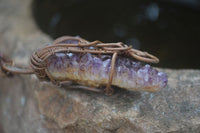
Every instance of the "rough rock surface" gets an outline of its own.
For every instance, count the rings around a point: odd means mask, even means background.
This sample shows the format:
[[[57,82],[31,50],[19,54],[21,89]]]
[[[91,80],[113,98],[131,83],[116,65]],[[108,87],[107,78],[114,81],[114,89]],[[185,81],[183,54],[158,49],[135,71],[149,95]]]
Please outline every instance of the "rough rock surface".
[[[124,90],[116,90],[114,95],[108,97],[103,94],[78,90],[69,90],[51,85],[50,83],[39,82],[35,76],[17,76],[10,78],[0,77],[0,132],[3,133],[41,133],[70,133],[84,132],[93,133],[115,133],[123,133],[142,132],[146,133],[161,132],[179,133],[186,132],[200,132],[200,70],[163,70],[169,75],[169,82],[167,87],[156,93],[141,92],[132,92]],[[1,0],[0,7],[0,50],[5,52],[17,62],[26,64],[32,52],[37,48],[50,42],[51,40],[38,29],[35,25],[30,12],[31,0]]]

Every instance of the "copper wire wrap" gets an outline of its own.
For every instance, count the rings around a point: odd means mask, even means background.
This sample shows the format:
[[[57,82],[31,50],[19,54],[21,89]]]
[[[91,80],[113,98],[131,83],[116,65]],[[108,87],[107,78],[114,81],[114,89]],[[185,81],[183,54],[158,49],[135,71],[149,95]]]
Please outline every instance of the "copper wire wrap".
[[[110,96],[113,92],[113,90],[111,87],[115,67],[115,63],[118,55],[131,57],[139,61],[151,63],[158,63],[159,59],[156,57],[146,52],[134,49],[130,46],[128,46],[120,42],[116,43],[104,43],[100,41],[96,41],[90,42],[86,40],[79,37],[64,36],[55,40],[52,44],[53,45],[45,46],[45,47],[34,52],[30,58],[30,66],[28,67],[17,67],[13,65],[12,61],[6,61],[3,56],[0,56],[0,65],[1,71],[5,73],[20,74],[36,74],[39,79],[42,80],[49,80],[54,83],[58,84],[59,84],[63,81],[58,81],[58,83],[52,77],[48,72],[47,67],[47,60],[48,58],[56,53],[62,53],[60,52],[66,53],[70,52],[71,53],[83,53],[100,54],[98,55],[105,54],[112,55],[111,66],[111,70],[110,70],[108,83],[105,89],[105,93]],[[86,88],[89,90],[95,90],[94,88],[84,87],[81,88]],[[63,82],[67,82],[69,81],[65,81]],[[73,43],[76,42],[78,43]]]
[[[135,58],[135,59],[143,62],[154,63],[158,63],[159,59],[156,57],[146,52],[144,52],[134,49],[130,46],[128,46],[120,42],[116,43],[103,43],[99,41],[96,41],[90,42],[86,40],[79,37],[64,36],[55,40],[52,44],[34,52],[32,56],[31,57],[31,61],[30,65],[35,72],[36,75],[41,79],[49,79],[53,82],[55,82],[53,78],[47,73],[46,68],[46,61],[48,58],[56,53],[62,53],[60,52],[68,53],[66,52],[75,53],[81,53],[102,54],[109,54],[113,55],[111,63],[111,69],[108,83],[105,89],[105,93],[110,96],[113,92],[113,89],[110,87],[112,82],[115,64],[116,58],[117,60],[117,55],[128,55],[131,57]],[[69,43],[71,41],[75,41],[79,42],[77,44],[73,43]],[[67,43],[65,42],[69,41],[68,43]]]

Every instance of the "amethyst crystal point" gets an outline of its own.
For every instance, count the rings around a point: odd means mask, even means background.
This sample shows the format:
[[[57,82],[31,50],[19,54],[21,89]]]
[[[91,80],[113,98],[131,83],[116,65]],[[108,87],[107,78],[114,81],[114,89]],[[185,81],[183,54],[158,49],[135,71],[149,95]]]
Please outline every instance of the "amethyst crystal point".
[[[163,83],[159,85],[162,87],[161,88],[166,86],[168,81],[167,76],[167,74],[163,72],[159,72],[158,75],[158,81],[161,81]]]
[[[56,54],[50,57],[47,61],[47,68],[52,77],[56,80],[61,81],[70,80],[80,84],[92,87],[106,86],[108,82],[111,65],[112,55],[97,55],[88,53],[84,54],[74,53],[59,53],[61,54]],[[142,66],[140,62],[136,62],[132,59],[127,58],[118,56],[116,60],[112,85],[120,87],[126,89],[130,90],[147,91],[153,92],[158,90],[166,86],[167,82],[167,77],[166,73],[160,72],[153,68],[149,65]]]

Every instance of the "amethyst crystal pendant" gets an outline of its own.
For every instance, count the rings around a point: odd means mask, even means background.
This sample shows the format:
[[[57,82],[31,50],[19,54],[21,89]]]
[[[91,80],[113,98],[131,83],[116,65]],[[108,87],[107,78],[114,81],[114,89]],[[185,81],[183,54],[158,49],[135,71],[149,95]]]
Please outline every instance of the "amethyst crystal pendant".
[[[57,53],[51,56],[47,61],[47,69],[51,75],[55,80],[60,81],[70,80],[76,83],[87,86],[94,87],[99,87],[107,85],[109,79],[109,75],[111,67],[111,63],[112,55],[99,55],[88,53],[84,54],[76,53]],[[126,89],[136,91],[145,91],[154,92],[159,90],[167,85],[167,75],[163,72],[159,72],[154,68],[147,64],[145,65],[131,58],[124,57],[118,56],[116,60],[113,79],[112,81],[112,85]]]

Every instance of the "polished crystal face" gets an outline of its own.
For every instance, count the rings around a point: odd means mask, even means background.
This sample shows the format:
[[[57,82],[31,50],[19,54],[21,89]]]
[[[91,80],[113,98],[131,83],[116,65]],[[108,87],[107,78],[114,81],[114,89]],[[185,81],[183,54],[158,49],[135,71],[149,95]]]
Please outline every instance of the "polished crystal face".
[[[57,53],[50,57],[47,62],[47,68],[53,78],[60,81],[71,80],[77,83],[88,86],[95,87],[104,86],[108,83],[109,75],[111,67],[111,63],[112,55],[96,55],[88,53],[85,54],[81,53]],[[126,57],[118,56],[116,60],[112,85],[116,86],[130,90],[152,91],[156,91],[166,86],[167,84],[167,75],[163,72],[159,72],[154,68],[147,64],[142,66],[142,63]]]

